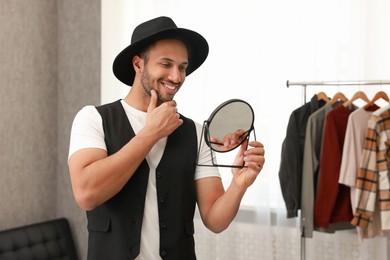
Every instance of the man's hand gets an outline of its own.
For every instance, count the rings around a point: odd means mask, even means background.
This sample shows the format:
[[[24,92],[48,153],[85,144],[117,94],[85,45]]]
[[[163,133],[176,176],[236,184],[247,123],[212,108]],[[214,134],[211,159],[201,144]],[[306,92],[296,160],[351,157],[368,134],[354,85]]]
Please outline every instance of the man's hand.
[[[247,167],[241,168],[233,168],[232,170],[234,182],[242,189],[245,189],[252,185],[263,167],[265,160],[265,152],[263,144],[257,141],[250,141],[252,142],[245,141],[241,146],[239,151],[234,161],[234,165],[243,165]],[[254,147],[247,150],[247,145]]]
[[[147,121],[145,127],[149,130],[154,132],[160,139],[169,135],[183,123],[183,120],[179,118],[179,114],[177,112],[176,103],[174,100],[162,103],[160,106],[157,106],[157,101],[158,99],[156,91],[152,89],[150,103],[147,110]]]
[[[248,136],[248,132],[242,129],[239,129],[233,133],[230,133],[225,136],[222,141],[214,137],[210,137],[210,141],[214,148],[217,147],[219,151],[227,151],[231,150],[235,148]]]

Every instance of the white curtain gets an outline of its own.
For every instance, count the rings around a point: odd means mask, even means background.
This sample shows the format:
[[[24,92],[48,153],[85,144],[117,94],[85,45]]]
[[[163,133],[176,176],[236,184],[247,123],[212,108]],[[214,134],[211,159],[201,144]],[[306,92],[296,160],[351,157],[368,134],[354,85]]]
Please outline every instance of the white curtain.
[[[134,1],[126,0],[102,0],[102,104],[124,96],[129,89],[114,78],[111,68],[115,55],[130,43],[132,29],[141,22],[157,16],[164,15],[172,17],[178,26],[195,30],[205,36],[210,46],[210,54],[203,66],[188,78],[176,98],[180,112],[202,124],[215,107],[227,99],[236,98],[244,99],[253,106],[255,113],[255,127],[257,139],[266,146],[266,164],[261,174],[245,196],[237,219],[225,233],[215,235],[205,230],[197,218],[197,248],[199,259],[300,259],[304,253],[307,259],[382,259],[387,252],[387,238],[369,239],[360,244],[355,232],[337,232],[333,234],[315,233],[313,239],[300,240],[299,219],[287,219],[278,177],[281,148],[290,114],[296,108],[303,104],[301,87],[286,87],[286,81],[390,80],[390,0],[247,0],[237,1],[215,0],[211,1],[157,0]],[[307,98],[322,90],[330,96],[340,90],[349,98],[358,90],[363,90],[371,99],[378,90],[390,91],[390,86],[374,86],[342,87],[330,86],[307,88]],[[229,183],[231,177],[228,169],[221,169],[225,184]]]

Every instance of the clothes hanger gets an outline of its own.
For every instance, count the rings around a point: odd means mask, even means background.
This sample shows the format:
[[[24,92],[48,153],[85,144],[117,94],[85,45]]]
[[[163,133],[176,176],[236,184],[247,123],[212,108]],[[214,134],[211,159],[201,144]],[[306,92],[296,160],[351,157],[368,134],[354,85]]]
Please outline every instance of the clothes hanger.
[[[346,96],[341,92],[337,92],[332,98],[329,102],[332,104],[334,104],[338,101],[340,101],[344,102],[348,101],[348,97],[347,99]]]
[[[367,108],[373,105],[374,105],[377,100],[382,99],[388,102],[390,101],[390,100],[387,94],[385,93],[387,92],[382,91],[378,91],[372,99],[373,100],[371,100],[367,103],[368,104],[363,107],[366,108]]]
[[[329,97],[323,92],[320,92],[316,94],[317,98],[318,101],[322,100],[327,102],[329,101]]]
[[[359,98],[363,100],[367,103],[371,102],[370,101],[366,95],[363,91],[357,91],[350,100],[347,101],[343,103],[343,106],[346,107],[350,106],[355,100],[359,99]]]

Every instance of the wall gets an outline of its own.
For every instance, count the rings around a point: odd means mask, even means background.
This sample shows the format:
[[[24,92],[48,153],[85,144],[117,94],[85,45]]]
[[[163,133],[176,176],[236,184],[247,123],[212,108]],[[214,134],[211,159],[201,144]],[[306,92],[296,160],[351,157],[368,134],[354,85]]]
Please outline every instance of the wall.
[[[70,220],[76,240],[79,251],[83,259],[86,259],[87,236],[85,212],[77,207],[72,194],[67,163],[70,129],[72,121],[76,112],[84,105],[100,105],[100,98],[101,36],[101,1],[91,0],[84,1],[72,0],[65,1],[57,1],[58,19],[58,100],[57,107],[58,111],[57,132],[57,216],[65,216]]]
[[[0,33],[1,41],[0,56],[2,60],[0,66],[0,109],[1,113],[0,134],[0,145],[1,149],[0,164],[0,203],[2,210],[0,216],[0,229],[55,217],[56,213],[56,195],[57,116],[56,104],[57,100],[57,29],[56,22],[57,18],[56,1],[33,1],[21,1],[0,1]]]
[[[0,230],[59,217],[67,217],[70,221],[81,259],[86,259],[87,234],[86,229],[85,212],[76,206],[72,195],[67,164],[67,153],[71,123],[76,112],[85,104],[100,104],[100,66],[101,62],[100,47],[100,30],[101,26],[100,1],[88,0],[84,1],[70,0],[57,1],[37,0],[16,0],[10,1],[0,0],[0,33],[1,41],[0,56],[2,60],[0,64],[0,145],[1,149],[0,164],[0,205],[2,209],[0,215]]]

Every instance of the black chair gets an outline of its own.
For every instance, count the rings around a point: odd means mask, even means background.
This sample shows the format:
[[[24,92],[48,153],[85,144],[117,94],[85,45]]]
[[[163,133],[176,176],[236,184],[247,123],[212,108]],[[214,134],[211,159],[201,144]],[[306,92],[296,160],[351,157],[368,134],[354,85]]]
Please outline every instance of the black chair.
[[[68,220],[64,218],[62,218],[39,223],[18,227],[6,230],[0,231],[0,260],[78,260],[75,244],[72,236]]]

